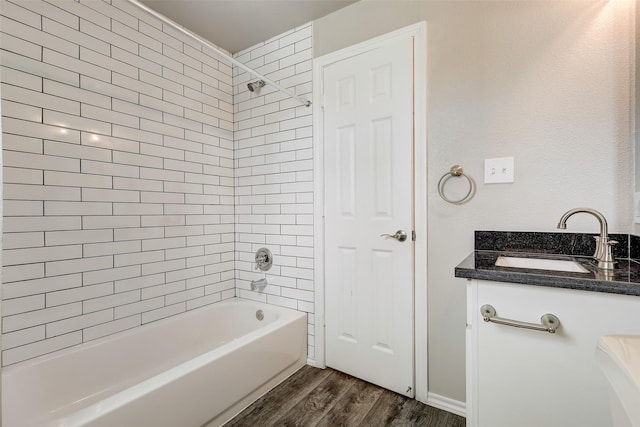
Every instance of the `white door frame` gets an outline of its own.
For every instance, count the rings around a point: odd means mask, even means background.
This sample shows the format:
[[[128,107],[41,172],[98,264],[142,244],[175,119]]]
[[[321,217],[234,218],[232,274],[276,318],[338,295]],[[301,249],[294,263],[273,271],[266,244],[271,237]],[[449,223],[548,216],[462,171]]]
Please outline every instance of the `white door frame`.
[[[325,288],[324,225],[324,166],[323,103],[323,69],[335,62],[372,50],[401,38],[414,37],[414,211],[416,239],[414,251],[414,288],[415,396],[417,400],[426,403],[428,395],[427,322],[427,117],[426,102],[427,96],[426,67],[426,21],[418,23],[314,59],[313,72],[313,126],[314,172],[314,273],[315,281],[314,304],[314,337],[315,357],[308,360],[309,365],[325,368],[325,316],[324,293]]]

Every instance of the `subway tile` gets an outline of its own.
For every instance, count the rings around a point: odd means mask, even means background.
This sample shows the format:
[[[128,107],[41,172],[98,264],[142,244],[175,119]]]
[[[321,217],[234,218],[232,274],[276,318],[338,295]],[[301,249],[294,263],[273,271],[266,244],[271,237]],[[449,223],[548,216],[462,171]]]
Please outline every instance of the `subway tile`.
[[[155,39],[146,35],[139,31],[116,20],[112,21],[112,31],[129,39],[135,41],[139,44],[147,47],[156,51],[161,52],[162,50],[162,42]]]
[[[92,134],[84,132],[82,134],[81,141],[82,145],[87,146],[95,147],[107,154],[100,156],[101,157],[84,155],[82,151],[79,152],[78,157],[85,159],[95,160],[109,162],[112,160],[112,156],[111,151],[106,150],[123,151],[138,153],[139,151],[139,143],[136,141],[109,136]]]
[[[3,316],[9,316],[45,308],[44,299],[44,295],[40,294],[41,295],[35,295],[10,299],[3,299],[2,304],[2,312]]]
[[[25,313],[9,316],[3,316],[2,332],[4,333],[35,326],[79,315],[81,314],[81,303],[74,303],[65,305],[37,310],[33,312]]]
[[[111,282],[90,286],[82,286],[61,290],[49,292],[46,293],[46,306],[49,307],[78,302],[113,294],[113,283]]]
[[[134,241],[126,241],[102,243],[92,243],[83,245],[83,257],[89,257],[105,255],[124,254],[128,255],[133,252],[140,252],[141,248],[141,242],[133,240]]]
[[[141,154],[165,158],[170,158],[178,160],[184,160],[185,155],[183,150],[148,144],[141,143],[140,148]]]
[[[149,299],[154,298],[160,296],[171,294],[185,290],[185,281],[178,281],[176,282],[168,283],[141,289],[142,299]]]
[[[187,264],[187,268],[182,269],[174,271],[170,271],[166,273],[166,278],[167,282],[172,282],[180,280],[185,280],[196,277],[203,276],[205,273],[205,269],[203,265],[196,265],[192,267]]]
[[[140,197],[140,202],[145,203],[156,203],[181,204],[185,203],[185,195],[180,193],[148,192],[141,192]]]
[[[29,169],[10,167],[5,166],[3,169],[3,182],[6,183],[24,184],[28,184],[43,185],[43,171],[35,169]],[[5,215],[11,216],[13,215],[8,215],[5,210]]]
[[[177,260],[173,260],[153,263],[147,264],[142,265],[142,271],[143,275],[147,275],[170,271],[179,270],[185,268],[186,264],[184,259],[179,259]]]
[[[181,95],[170,91],[164,90],[163,93],[163,100],[169,103],[174,104],[180,107],[180,111],[183,111],[182,108],[188,108],[195,111],[202,111],[202,103],[196,100]],[[179,116],[183,113],[176,114],[171,111],[165,111],[163,108],[163,111],[174,114]]]
[[[22,120],[15,119],[7,117],[3,117],[2,122],[4,134],[14,134],[26,137],[39,138],[72,143],[79,143],[80,139],[80,132],[58,126],[52,126],[44,124],[40,124]]]
[[[111,57],[115,59],[131,65],[137,68],[145,70],[158,75],[162,75],[162,66],[157,63],[144,58],[120,48],[116,46],[112,46],[111,51]]]
[[[50,231],[51,230],[76,230],[81,228],[81,218],[78,216],[69,216],[65,217],[5,217],[3,225],[3,232],[7,233],[14,232]]]
[[[87,160],[83,160],[81,164],[81,170],[83,173],[87,173],[117,177],[128,177],[137,178],[139,175],[139,171],[138,167],[126,165],[104,162],[99,162]]]
[[[216,292],[205,296],[200,298],[194,299],[186,302],[187,306],[187,310],[190,310],[221,301],[221,296],[220,292]]]
[[[45,109],[43,112],[43,123],[67,129],[73,129],[91,133],[108,135],[111,134],[111,128],[112,124],[107,122],[85,118],[60,112]]]
[[[114,163],[126,164],[128,165],[148,167],[155,168],[162,168],[163,163],[162,159],[142,154],[129,153],[121,152],[113,152],[113,159]],[[142,151],[142,142],[140,145]]]
[[[44,246],[44,232],[27,232],[25,233],[5,233],[3,236],[2,246],[3,244],[3,250],[11,249],[30,248],[39,247]],[[3,207],[6,214],[7,211],[7,205],[9,202],[5,201]],[[27,202],[30,203],[36,203],[41,204],[41,202]]]
[[[65,289],[78,288],[81,284],[81,274],[75,274],[71,275],[43,278],[39,278],[3,284],[3,298],[7,299],[24,297],[30,295],[43,294],[47,292],[53,292]]]
[[[43,48],[42,57],[42,62],[48,64],[80,74],[84,76],[88,76],[106,82],[111,82],[111,71],[70,56],[51,50],[47,48]],[[104,52],[101,53],[108,54]]]
[[[186,311],[186,304],[183,302],[164,307],[143,313],[142,314],[142,323],[144,324],[172,316],[182,313]]]
[[[113,237],[115,241],[127,240],[146,239],[160,238],[164,237],[164,229],[161,227],[148,227],[144,228],[140,228],[118,229],[113,230]]]
[[[134,41],[122,36],[115,32],[109,30],[93,23],[93,22],[84,19],[80,19],[80,31],[86,34],[90,34],[106,43],[110,44],[112,48],[116,47],[127,51],[134,54],[138,54],[138,44]]]
[[[134,277],[140,276],[141,272],[141,267],[137,264],[132,266],[128,266],[95,271],[91,271],[83,273],[83,286],[86,286],[99,283],[122,280]],[[111,259],[113,257],[103,257]]]
[[[102,67],[106,70],[114,71],[122,75],[125,75],[134,79],[138,77],[138,69],[126,63],[113,59],[108,56],[84,47],[80,47],[80,59],[87,63]],[[111,79],[112,84],[114,83]]]
[[[52,171],[44,170],[44,185],[53,186],[83,187],[102,188],[112,188],[112,177],[101,175],[97,175],[63,172]]]
[[[112,80],[113,84],[85,75],[80,76],[79,83],[80,87],[83,89],[101,94],[107,96],[135,103],[138,103],[139,94],[135,91],[128,88],[122,84],[118,76],[122,76],[117,73],[113,73]]]
[[[44,262],[39,264],[21,265],[9,267],[5,267],[2,269],[3,277],[3,290],[9,282],[15,282],[41,278],[44,277]]]
[[[175,103],[160,99],[164,96],[161,89],[158,88],[160,95],[155,97],[153,96],[147,96],[148,92],[140,94],[140,105],[163,112],[166,112],[177,115],[182,115],[185,108]],[[171,92],[165,92],[166,94]]]
[[[131,291],[154,286],[159,285],[165,283],[165,277],[162,273],[160,274],[145,275],[138,277],[130,278],[116,281],[115,286],[115,292],[118,293]]]
[[[129,178],[113,177],[113,189],[131,190],[152,191],[163,191],[163,186],[162,182],[153,180],[137,179]]]
[[[155,169],[140,167],[140,178],[147,179],[151,179],[165,181],[169,181],[184,182],[185,178],[185,173],[180,171],[175,171],[159,169]]]
[[[14,151],[5,151],[3,157],[5,166],[20,168],[38,169],[42,169],[50,171],[79,172],[80,163],[78,159],[66,158],[55,156],[44,155],[31,153],[25,153]]]
[[[47,276],[51,276],[64,275],[73,273],[94,271],[113,267],[113,257],[109,256],[101,256],[103,257],[82,258],[63,261],[54,261],[46,263],[46,272]],[[106,281],[109,279],[101,280],[102,282]]]
[[[27,71],[31,74],[68,84],[78,86],[79,84],[79,73],[75,72],[50,64],[8,51],[3,51],[3,61],[2,65],[6,67],[18,70]]]
[[[105,310],[82,315],[54,322],[51,322],[46,325],[46,334],[48,338],[64,334],[75,331],[80,331],[85,328],[106,323],[113,320],[113,310]]]
[[[21,3],[22,6],[34,12],[54,20],[58,23],[62,24],[72,29],[79,29],[79,17],[52,4],[45,2],[26,1]]]
[[[79,244],[74,246],[67,246],[47,247],[20,249],[4,249],[2,260],[4,266],[35,263],[79,258],[83,256],[82,248]]]
[[[106,2],[91,0],[81,0],[81,3],[94,10],[102,14],[110,17],[114,20],[116,20],[132,28],[137,29],[138,27],[138,18],[134,15],[123,10],[123,5],[128,2],[118,2],[116,1]],[[135,7],[133,10],[137,10]]]
[[[120,125],[135,128],[139,128],[139,118],[131,115],[91,105],[86,104],[81,107],[81,116],[88,118],[107,122],[116,125]],[[94,132],[97,133],[108,133],[106,132]],[[90,133],[95,131],[89,130]],[[110,127],[108,132],[110,134]]]
[[[2,1],[2,15],[24,23],[32,27],[39,29],[41,28],[42,19],[41,14],[37,13],[13,3],[6,1]]]
[[[99,338],[134,328],[142,324],[140,315],[134,315],[129,317],[118,319],[114,321],[94,326],[87,328],[82,331],[83,337],[85,342],[91,341]]]
[[[139,203],[113,203],[113,215],[163,215],[163,204]]]
[[[109,17],[97,12],[81,3],[69,0],[65,1],[47,0],[46,1],[72,14],[101,26],[102,27],[108,29],[111,27],[111,21]]]
[[[75,144],[70,144],[52,141],[44,141],[44,154],[62,157],[105,161],[109,162],[111,159],[111,151],[103,149],[83,146],[79,146]]]
[[[43,78],[32,74],[3,66],[0,66],[0,72],[2,75],[2,81],[3,83],[17,86],[36,91],[41,91],[43,86]]]
[[[158,145],[162,145],[162,136],[161,134],[140,129],[135,129],[127,127],[117,125],[113,125],[112,135],[117,137],[150,143]],[[144,119],[141,119],[141,124]]]
[[[164,261],[165,259],[164,251],[158,250],[159,251],[139,252],[135,253],[119,254],[114,254],[114,266],[118,267],[141,264]]]
[[[164,226],[164,227],[185,225],[185,217],[182,215],[164,215],[160,216],[145,216],[141,218],[141,223],[143,227]]]
[[[3,35],[0,44],[3,48],[35,59],[40,60],[42,55],[42,46],[76,58],[78,58],[80,50],[78,44],[70,41],[65,40],[52,34],[44,32],[23,23],[2,17],[0,21],[2,28]],[[19,35],[19,39],[9,34]],[[30,49],[34,49],[33,53]],[[35,49],[39,50],[36,53]]]
[[[97,229],[130,228],[135,228],[140,227],[141,217],[139,216],[87,216],[82,219],[83,230]]]
[[[157,297],[155,298],[141,301],[121,306],[115,307],[114,312],[114,316],[116,319],[126,317],[159,308],[164,306],[164,297]]]
[[[49,353],[79,344],[82,342],[82,331],[77,331],[71,333],[40,341],[6,350],[2,352],[2,364],[5,366],[33,358],[45,354]]]
[[[97,201],[120,202],[140,202],[140,194],[138,191],[118,190],[102,189],[82,188],[82,200],[89,201]]]
[[[204,297],[204,288],[195,288],[191,289],[166,295],[165,300],[167,305],[170,305],[191,300],[202,297]]]
[[[156,121],[162,121],[162,112],[136,104],[126,101],[114,99],[112,105],[113,110],[122,113],[138,117],[141,117]]]
[[[21,346],[45,339],[45,325],[40,325],[24,329],[9,333],[2,334],[2,344],[3,350],[5,350]]]
[[[47,246],[53,246],[88,243],[109,242],[113,241],[113,232],[110,230],[86,230],[64,231],[51,231],[48,227],[45,233],[45,241]]]
[[[83,300],[83,313],[88,313],[111,308],[141,300],[140,299],[140,290],[135,290],[128,292],[122,292],[100,297]]]

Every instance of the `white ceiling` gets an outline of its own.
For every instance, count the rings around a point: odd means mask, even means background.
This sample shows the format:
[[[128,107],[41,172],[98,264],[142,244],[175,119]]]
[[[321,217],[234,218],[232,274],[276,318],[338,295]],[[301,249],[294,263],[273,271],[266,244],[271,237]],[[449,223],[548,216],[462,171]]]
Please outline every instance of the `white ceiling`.
[[[238,52],[302,24],[319,18],[355,2],[357,0],[140,0],[146,5],[202,37],[232,53]]]

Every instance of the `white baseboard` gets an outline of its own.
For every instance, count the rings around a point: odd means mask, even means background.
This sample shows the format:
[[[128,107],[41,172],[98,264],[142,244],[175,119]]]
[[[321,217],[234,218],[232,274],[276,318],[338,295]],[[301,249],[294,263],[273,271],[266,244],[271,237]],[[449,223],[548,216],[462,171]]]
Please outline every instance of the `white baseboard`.
[[[450,412],[463,417],[466,417],[466,403],[459,401],[446,397],[433,393],[428,393],[427,402],[425,402],[427,405]]]

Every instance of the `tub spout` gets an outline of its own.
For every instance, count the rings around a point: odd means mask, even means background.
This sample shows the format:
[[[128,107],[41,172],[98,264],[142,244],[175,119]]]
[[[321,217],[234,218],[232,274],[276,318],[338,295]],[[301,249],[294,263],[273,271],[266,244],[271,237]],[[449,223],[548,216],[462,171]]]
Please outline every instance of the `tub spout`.
[[[267,285],[268,284],[266,278],[264,278],[259,280],[253,281],[251,283],[251,290],[257,291],[263,290]]]
[[[619,242],[609,239],[608,234],[608,227],[607,222],[603,214],[591,208],[574,208],[564,213],[561,218],[557,226],[558,229],[566,229],[566,222],[568,218],[577,213],[586,213],[595,216],[599,222],[600,228],[600,232],[598,237],[595,237],[596,241],[596,249],[593,258],[598,261],[598,269],[610,270],[615,268],[615,260],[614,260],[611,247]]]

